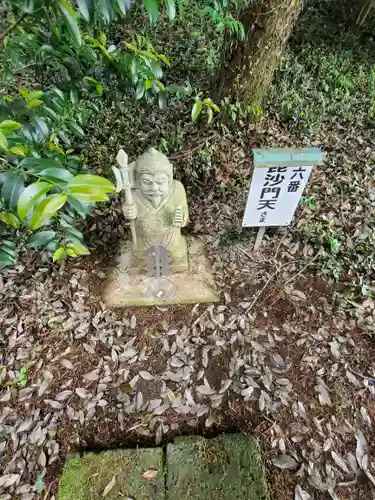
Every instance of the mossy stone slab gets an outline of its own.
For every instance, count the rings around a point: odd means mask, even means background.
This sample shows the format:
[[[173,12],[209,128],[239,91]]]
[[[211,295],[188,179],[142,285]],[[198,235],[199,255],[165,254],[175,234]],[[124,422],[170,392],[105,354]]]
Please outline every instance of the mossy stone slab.
[[[185,437],[176,439],[174,443],[167,445],[167,497],[172,500],[268,500],[268,496],[264,469],[257,443],[253,438],[240,434],[223,435],[213,439],[206,439],[199,437]]]
[[[104,490],[115,475],[116,479],[113,487],[105,497],[106,500],[132,499],[137,500],[164,500],[164,479],[162,465],[162,448],[150,449],[121,450],[102,452],[97,454],[88,453],[80,457],[72,456],[67,459],[60,483],[58,500],[102,500]],[[156,477],[151,479],[145,479],[141,476],[147,471],[146,476],[154,476],[156,471]]]

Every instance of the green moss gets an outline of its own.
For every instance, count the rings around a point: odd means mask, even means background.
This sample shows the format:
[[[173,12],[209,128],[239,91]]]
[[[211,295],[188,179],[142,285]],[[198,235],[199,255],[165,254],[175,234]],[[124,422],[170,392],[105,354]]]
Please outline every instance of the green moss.
[[[162,471],[162,449],[138,449],[136,450],[110,451],[97,454],[91,453],[85,454],[82,458],[72,457],[67,460],[60,483],[59,500],[97,500],[102,499],[102,494],[105,488],[115,475],[117,482],[105,498],[109,500],[116,500],[129,497],[139,500],[159,500],[164,499],[164,479]],[[156,478],[152,480],[142,479],[142,474],[147,470],[157,470]]]
[[[167,476],[168,498],[175,500],[194,500],[202,499],[204,494],[205,500],[266,500],[268,497],[263,466],[256,442],[247,436],[239,435],[225,435],[209,440],[198,437],[181,438],[167,447]]]

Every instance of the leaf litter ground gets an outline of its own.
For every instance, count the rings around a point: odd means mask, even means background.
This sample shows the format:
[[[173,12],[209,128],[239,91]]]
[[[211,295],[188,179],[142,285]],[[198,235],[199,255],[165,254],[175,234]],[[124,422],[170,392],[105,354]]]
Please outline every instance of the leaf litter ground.
[[[373,285],[371,253],[362,258],[350,244],[359,228],[361,235],[373,232],[370,191],[373,181],[369,168],[375,148],[372,138],[351,127],[323,131],[313,142],[303,137],[298,139],[269,118],[267,125],[250,131],[251,145],[307,146],[321,145],[329,150],[325,166],[316,170],[306,194],[317,199],[316,209],[302,208],[289,231],[269,233],[259,254],[253,254],[254,233],[238,233],[246,189],[243,179],[249,180],[249,146],[227,138],[211,136],[205,147],[210,149],[216,174],[221,173],[221,180],[191,192],[191,232],[203,234],[222,296],[220,305],[142,309],[107,310],[100,295],[116,240],[122,236],[122,218],[116,205],[106,207],[85,229],[94,249],[92,258],[71,261],[61,266],[44,266],[37,260],[21,259],[17,269],[4,272],[1,306],[0,437],[0,493],[4,499],[56,498],[58,476],[67,453],[76,450],[95,450],[164,442],[179,434],[215,435],[224,431],[254,433],[261,442],[273,499],[335,499],[370,498],[375,488],[374,455],[375,382],[373,341],[369,335],[374,315],[374,301],[345,294],[349,286],[364,280],[369,290]],[[326,221],[343,242],[343,253],[335,256],[346,275],[341,284],[332,284],[325,275],[327,259],[324,244],[318,238]],[[174,161],[183,168],[194,168],[197,156],[188,149]],[[356,190],[339,197],[337,193],[355,184]],[[27,367],[26,381],[19,378],[22,367]]]

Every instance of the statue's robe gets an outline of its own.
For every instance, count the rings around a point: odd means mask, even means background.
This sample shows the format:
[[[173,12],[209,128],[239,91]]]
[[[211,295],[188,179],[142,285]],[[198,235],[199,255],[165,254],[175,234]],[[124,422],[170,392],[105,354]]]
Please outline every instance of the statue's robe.
[[[138,263],[142,262],[144,257],[144,251],[154,245],[161,245],[170,251],[172,255],[172,264],[182,264],[187,261],[187,250],[185,238],[181,234],[181,228],[173,226],[173,221],[176,210],[179,205],[182,209],[183,219],[182,227],[186,225],[188,221],[188,208],[185,190],[183,185],[178,180],[173,180],[170,191],[167,197],[156,207],[146,198],[138,188],[133,190],[134,201],[137,208],[137,217],[135,221],[135,225],[137,238],[137,245],[134,254]]]

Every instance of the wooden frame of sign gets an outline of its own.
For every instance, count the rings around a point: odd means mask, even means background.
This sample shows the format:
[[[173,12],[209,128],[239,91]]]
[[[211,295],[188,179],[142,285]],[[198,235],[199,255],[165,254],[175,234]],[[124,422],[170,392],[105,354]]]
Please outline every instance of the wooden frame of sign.
[[[266,148],[264,149],[253,149],[254,165],[251,183],[243,220],[242,227],[259,227],[254,250],[258,250],[267,227],[275,227],[286,226],[290,224],[312,170],[314,166],[322,165],[324,158],[324,153],[318,148]]]

